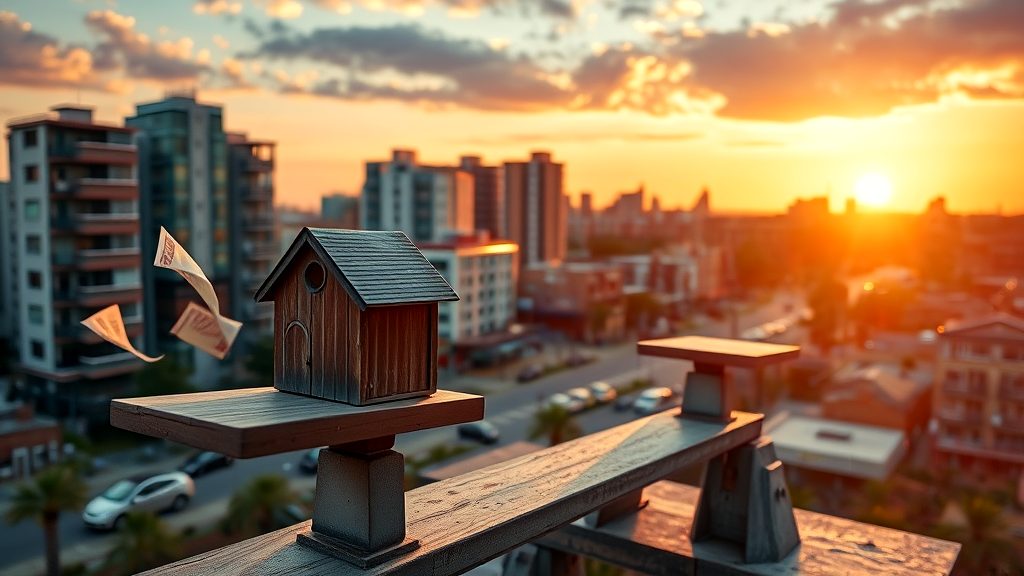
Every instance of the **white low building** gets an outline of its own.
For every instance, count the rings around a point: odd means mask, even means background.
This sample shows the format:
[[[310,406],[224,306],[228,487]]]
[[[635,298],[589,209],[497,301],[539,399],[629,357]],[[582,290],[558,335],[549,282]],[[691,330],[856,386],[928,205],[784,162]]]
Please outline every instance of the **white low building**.
[[[908,446],[904,433],[898,430],[802,416],[790,416],[766,431],[774,441],[778,457],[787,466],[830,473],[849,478],[883,480],[889,476],[906,454]]]
[[[419,247],[427,258],[450,284],[460,297],[460,301],[440,303],[438,329],[441,341],[453,346],[467,344],[483,336],[507,330],[515,318],[517,277],[519,249],[515,243],[502,240],[492,241],[484,234],[479,236],[459,237],[443,243],[420,243]]]

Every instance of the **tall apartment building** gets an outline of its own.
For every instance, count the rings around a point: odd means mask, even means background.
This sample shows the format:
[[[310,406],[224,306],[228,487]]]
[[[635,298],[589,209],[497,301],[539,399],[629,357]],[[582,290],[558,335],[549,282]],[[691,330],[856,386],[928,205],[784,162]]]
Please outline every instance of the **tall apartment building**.
[[[11,215],[13,213],[11,188],[9,182],[0,181],[0,354],[4,355],[0,360],[0,366],[6,366],[8,349],[13,327],[12,316],[14,312],[12,303],[14,284],[16,280],[10,269],[11,253],[11,246],[15,239],[15,232]]]
[[[508,238],[504,170],[502,166],[489,166],[483,165],[480,156],[462,156],[459,163],[460,169],[471,174],[474,180],[474,226],[476,230],[483,230],[488,232],[491,238]]]
[[[1024,474],[1024,320],[1003,313],[993,316],[947,325],[941,335],[936,372],[936,385],[934,393],[934,418],[935,448],[940,458],[959,468],[988,472]]]
[[[505,162],[504,167],[506,207],[507,237],[520,246],[520,268],[559,263],[566,257],[568,239],[567,204],[564,199],[563,188],[563,164],[552,162],[549,152],[533,152],[529,161],[521,162]]]
[[[472,175],[456,168],[419,165],[414,151],[395,149],[390,161],[366,162],[365,178],[361,193],[361,224],[363,229],[376,230],[403,230],[414,242],[442,242],[454,235],[472,234],[474,227],[474,196]]]
[[[160,101],[137,105],[135,116],[126,119],[127,124],[137,129],[140,152],[142,219],[142,251],[148,260],[155,253],[160,227],[165,227],[205,271],[218,293],[222,311],[233,311],[231,272],[231,236],[228,146],[223,124],[223,112],[220,106],[199,103],[192,95],[172,95]],[[217,359],[179,340],[168,332],[190,301],[198,301],[195,291],[173,271],[146,265],[143,269],[146,304],[146,338],[149,353],[167,353],[193,371],[193,380],[199,386],[214,386],[220,373]]]
[[[460,296],[460,301],[440,303],[437,329],[442,343],[440,351],[456,352],[458,364],[475,349],[487,346],[487,336],[505,332],[516,317],[516,293],[518,270],[518,245],[507,241],[493,240],[484,232],[477,235],[455,238],[443,243],[424,243],[418,244],[424,255]]]
[[[129,381],[125,376],[143,367],[139,360],[104,341],[80,325],[80,321],[112,303],[120,306],[128,334],[138,345],[142,330],[142,290],[136,146],[132,142],[132,129],[94,123],[91,109],[79,106],[59,106],[50,113],[8,123],[12,203],[8,205],[12,227],[6,241],[9,251],[2,277],[14,317],[11,322],[15,352],[15,370],[24,375],[26,394],[37,399],[40,409],[54,415],[75,417],[95,403],[105,412],[108,397],[99,385],[113,386]],[[91,381],[98,386],[82,387]]]
[[[243,334],[246,340],[273,333],[273,302],[255,303],[253,295],[269,274],[277,260],[279,244],[274,209],[274,194],[275,142],[252,140],[242,133],[230,133],[227,140],[230,154],[229,185],[231,232],[231,269],[232,317],[243,322],[246,328]]]

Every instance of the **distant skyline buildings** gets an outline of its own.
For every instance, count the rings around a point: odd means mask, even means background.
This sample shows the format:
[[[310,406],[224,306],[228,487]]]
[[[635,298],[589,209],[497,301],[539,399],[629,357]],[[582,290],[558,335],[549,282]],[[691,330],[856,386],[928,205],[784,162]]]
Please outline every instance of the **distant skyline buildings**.
[[[565,259],[568,246],[568,203],[564,193],[564,179],[563,164],[554,162],[549,152],[533,152],[527,161],[505,161],[504,168],[506,201],[505,206],[508,238],[520,245],[520,268],[524,269],[533,266],[555,264]]]

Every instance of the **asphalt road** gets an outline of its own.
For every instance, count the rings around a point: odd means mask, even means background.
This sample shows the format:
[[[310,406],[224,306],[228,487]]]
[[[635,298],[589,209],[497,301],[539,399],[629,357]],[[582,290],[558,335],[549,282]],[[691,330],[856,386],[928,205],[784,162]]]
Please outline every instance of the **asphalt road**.
[[[487,395],[485,418],[497,426],[501,434],[500,445],[526,439],[532,417],[539,403],[549,395],[600,380],[628,377],[642,370],[651,375],[658,385],[671,385],[681,383],[687,366],[682,362],[637,356],[634,350],[627,346],[619,351],[591,364],[554,374],[526,384],[510,384],[502,391]],[[196,495],[183,515],[215,503],[224,504],[236,490],[250,478],[261,474],[277,472],[293,477],[301,476],[296,466],[303,452],[296,452],[238,461],[231,468],[214,472],[196,480]],[[13,565],[43,555],[42,529],[31,521],[14,525],[0,524],[0,574]],[[58,532],[62,549],[93,543],[98,548],[109,546],[110,535],[91,531],[84,527],[78,514],[62,514]],[[396,449],[406,454],[414,454],[440,443],[457,441],[455,426],[398,436]],[[580,415],[577,420],[585,433],[590,433],[623,423],[636,416],[631,412],[616,412],[609,406],[594,409]],[[796,300],[791,296],[779,296],[754,310],[742,313],[738,328],[744,330],[785,315],[788,304]],[[729,336],[728,321],[706,320],[691,333],[712,336]]]

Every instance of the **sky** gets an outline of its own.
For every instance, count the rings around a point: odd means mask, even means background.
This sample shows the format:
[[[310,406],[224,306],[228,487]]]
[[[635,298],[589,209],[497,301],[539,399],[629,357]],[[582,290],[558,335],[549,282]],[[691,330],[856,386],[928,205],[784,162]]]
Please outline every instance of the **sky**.
[[[359,193],[364,161],[387,158],[393,147],[415,148],[426,163],[453,164],[461,154],[481,154],[488,163],[526,159],[532,150],[547,150],[565,165],[567,193],[592,192],[599,206],[640,185],[670,207],[691,205],[705,186],[710,190],[712,210],[779,213],[796,199],[829,194],[834,209],[856,196],[864,209],[920,212],[935,196],[945,196],[952,212],[1024,212],[1024,0],[405,0],[0,0],[0,118],[6,122],[66,102],[93,105],[99,120],[120,125],[137,103],[156,100],[171,90],[195,90],[200,100],[224,105],[226,128],[277,142],[277,202],[312,209],[326,192]],[[7,155],[2,154],[0,178],[7,174]]]

